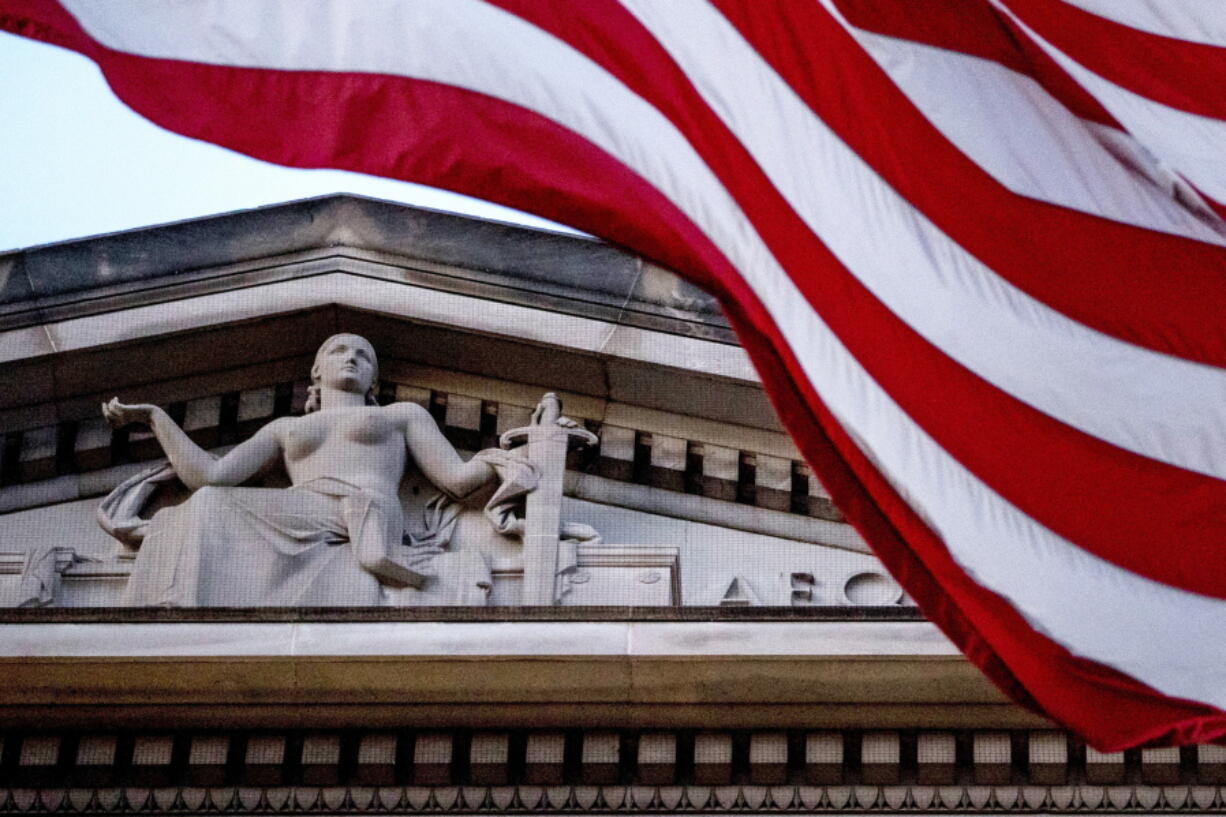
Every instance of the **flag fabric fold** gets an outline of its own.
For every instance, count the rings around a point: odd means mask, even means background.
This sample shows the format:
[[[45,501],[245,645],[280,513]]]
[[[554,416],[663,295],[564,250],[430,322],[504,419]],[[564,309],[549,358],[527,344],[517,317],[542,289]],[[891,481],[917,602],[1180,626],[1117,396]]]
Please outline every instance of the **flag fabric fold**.
[[[1226,733],[1226,252],[1226,23],[1205,4],[1173,1],[1161,14],[1146,0],[506,0],[136,0],[118,5],[65,0],[0,0],[0,29],[79,51],[96,62],[121,100],[162,127],[288,166],[343,168],[457,190],[580,227],[674,268],[719,297],[794,438],[844,512],[935,623],[1006,692],[1104,749],[1221,739]]]

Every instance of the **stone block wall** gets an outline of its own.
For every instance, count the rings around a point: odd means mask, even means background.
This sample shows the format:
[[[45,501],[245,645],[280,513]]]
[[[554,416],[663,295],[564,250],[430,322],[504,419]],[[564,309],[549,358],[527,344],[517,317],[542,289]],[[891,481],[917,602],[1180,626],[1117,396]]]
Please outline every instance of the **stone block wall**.
[[[615,480],[838,522],[843,519],[816,478],[794,450],[781,457],[777,448],[770,453],[674,436],[652,428],[631,428],[603,422],[598,418],[576,416],[601,437],[599,450],[575,453],[570,463],[571,468]],[[13,510],[34,493],[11,490],[18,486],[160,458],[160,448],[148,432],[136,427],[111,430],[100,415],[96,418],[5,432],[0,445],[0,509]],[[237,444],[273,418],[299,413],[307,392],[305,380],[198,397],[164,407],[201,447],[211,449]],[[471,451],[496,446],[500,433],[528,422],[531,407],[385,380],[380,389],[381,402],[413,401],[427,408],[456,448]],[[673,415],[670,426],[684,425],[685,417]],[[100,493],[104,482],[83,490]]]

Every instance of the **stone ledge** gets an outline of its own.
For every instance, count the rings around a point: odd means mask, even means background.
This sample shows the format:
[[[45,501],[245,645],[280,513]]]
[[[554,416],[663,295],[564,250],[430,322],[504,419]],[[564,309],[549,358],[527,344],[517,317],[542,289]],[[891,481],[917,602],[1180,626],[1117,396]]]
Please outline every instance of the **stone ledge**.
[[[147,723],[151,720],[216,725],[255,718],[339,726],[411,721],[446,726],[701,726],[719,722],[731,727],[826,727],[906,725],[1017,728],[1045,724],[1009,702],[929,624],[922,622],[596,622],[500,622],[169,624],[30,624],[0,629],[0,669],[7,681],[0,689],[0,723],[73,723],[96,719]]]
[[[419,621],[411,627],[395,621],[331,622],[303,621],[250,621],[259,615],[251,611],[237,611],[247,622],[207,623],[208,610],[183,611],[201,623],[163,623],[117,618],[114,623],[28,623],[23,626],[0,628],[0,660],[70,659],[107,660],[254,657],[264,659],[297,658],[384,657],[398,660],[529,657],[554,661],[563,657],[711,659],[751,662],[768,658],[811,661],[860,657],[888,660],[937,659],[964,661],[955,647],[930,623],[919,621],[806,621],[793,616],[771,620],[713,620],[701,614],[691,621],[564,620],[554,607],[544,620],[456,621]]]

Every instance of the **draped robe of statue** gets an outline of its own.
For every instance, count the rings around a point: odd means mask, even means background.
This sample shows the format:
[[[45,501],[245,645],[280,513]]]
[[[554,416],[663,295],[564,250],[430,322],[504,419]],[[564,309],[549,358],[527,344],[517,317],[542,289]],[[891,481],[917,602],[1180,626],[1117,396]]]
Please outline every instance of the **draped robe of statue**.
[[[400,594],[359,562],[357,551],[364,541],[388,551],[399,563],[420,575],[423,583],[436,576],[441,562],[463,575],[463,595],[456,601],[481,604],[490,582],[489,569],[477,551],[448,551],[461,506],[439,493],[425,505],[424,534],[408,534],[399,498],[380,496],[331,477],[320,478],[287,488],[201,487],[179,505],[162,509],[146,522],[137,513],[157,485],[174,477],[169,465],[156,467],[120,485],[100,510],[103,526],[130,546],[140,546],[121,603],[141,607],[252,606],[321,607],[397,605]],[[491,465],[502,483],[484,507],[494,533],[515,535],[522,522],[514,513],[525,494],[536,486],[536,471],[528,461],[494,448],[474,455]]]

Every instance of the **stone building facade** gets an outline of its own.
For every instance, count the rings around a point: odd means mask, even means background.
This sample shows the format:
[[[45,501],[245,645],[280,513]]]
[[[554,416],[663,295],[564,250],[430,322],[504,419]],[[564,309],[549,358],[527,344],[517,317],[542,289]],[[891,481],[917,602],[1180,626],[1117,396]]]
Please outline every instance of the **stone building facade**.
[[[0,812],[590,812],[1207,811],[1226,809],[1226,751],[1216,746],[1100,754],[1003,698],[913,606],[834,507],[779,426],[748,362],[711,299],[665,271],[596,241],[352,197],[334,196],[3,254],[0,261]],[[119,603],[140,554],[98,525],[99,504],[162,459],[161,447],[143,427],[110,428],[98,408],[109,397],[160,404],[200,447],[220,455],[277,419],[301,415],[316,347],[339,331],[364,336],[379,353],[378,403],[418,403],[465,458],[531,427],[542,394],[553,393],[590,444],[560,454],[558,495],[527,510],[584,526],[549,604],[531,602],[528,534],[486,542],[479,502],[460,509],[448,549],[480,553],[480,566],[444,570],[374,606],[129,608]],[[140,499],[140,517],[183,501],[187,490],[171,481]],[[400,490],[407,515],[420,520],[430,485],[411,475]],[[284,488],[288,477],[274,467],[255,482]],[[480,588],[476,594],[443,592],[450,580]]]

